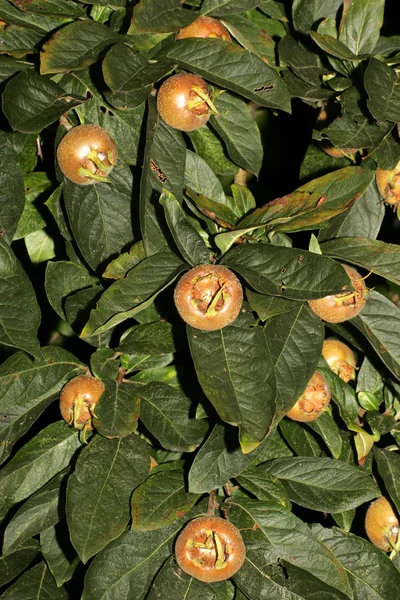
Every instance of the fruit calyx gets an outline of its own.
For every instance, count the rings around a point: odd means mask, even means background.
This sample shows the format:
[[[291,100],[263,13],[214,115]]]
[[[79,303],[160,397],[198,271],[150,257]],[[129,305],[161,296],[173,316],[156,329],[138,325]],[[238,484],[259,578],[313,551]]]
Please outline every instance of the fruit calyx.
[[[310,422],[316,420],[322,413],[327,411],[331,396],[330,388],[326,379],[320,372],[315,371],[308,383],[304,392],[298,399],[294,406],[287,412],[287,417],[293,420],[301,422]]]

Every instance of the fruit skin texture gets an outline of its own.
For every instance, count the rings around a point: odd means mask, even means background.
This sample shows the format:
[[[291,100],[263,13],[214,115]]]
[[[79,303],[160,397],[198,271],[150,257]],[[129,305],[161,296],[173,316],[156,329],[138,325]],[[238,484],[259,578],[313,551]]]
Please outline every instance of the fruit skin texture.
[[[92,184],[98,181],[106,180],[116,162],[118,154],[115,142],[107,132],[101,127],[97,125],[83,125],[72,128],[68,131],[59,143],[57,150],[57,159],[59,167],[65,176],[75,184],[84,185]]]
[[[331,370],[339,376],[346,383],[355,378],[355,369],[357,361],[355,353],[344,343],[334,338],[324,340],[322,351],[323,356],[327,362]]]
[[[308,383],[306,388],[293,407],[288,412],[286,416],[295,421],[302,422],[310,422],[315,420],[324,412],[326,407],[329,403],[331,398],[331,394],[329,386],[324,376],[317,371],[315,371]]]
[[[175,546],[175,558],[180,568],[188,574],[203,582],[215,582],[228,579],[238,571],[243,564],[246,551],[244,543],[239,530],[225,518],[206,516],[193,519],[183,530],[177,538]]]
[[[200,16],[195,21],[185,28],[181,29],[178,33],[176,37],[177,40],[188,38],[220,38],[230,43],[231,39],[229,33],[225,26],[219,20],[206,16]]]
[[[94,413],[94,409],[101,395],[105,389],[104,382],[92,376],[80,375],[68,381],[61,390],[60,399],[60,410],[62,418],[69,424],[73,425],[77,429],[93,430],[92,419]]]
[[[388,204],[397,207],[400,202],[400,161],[393,170],[384,170],[377,167],[376,174],[376,181],[379,192],[384,201]]]
[[[312,311],[323,320],[332,323],[337,323],[346,321],[358,315],[366,303],[368,295],[368,290],[363,279],[356,269],[346,265],[342,265],[350,278],[355,291],[349,290],[339,294],[331,295],[315,300],[309,300],[308,303]]]
[[[211,113],[209,105],[198,95],[193,87],[198,87],[205,96],[209,97],[209,91],[207,83],[201,78],[191,73],[172,75],[160,87],[157,94],[157,108],[160,115],[167,125],[176,129],[183,131],[192,131],[198,129],[207,123]]]
[[[375,545],[386,552],[392,549],[397,541],[399,530],[399,522],[388,500],[383,495],[369,505],[366,515],[365,522],[365,527],[369,540]]]
[[[230,324],[238,317],[243,301],[243,291],[240,281],[230,269],[221,265],[213,265],[205,264],[196,266],[182,276],[175,288],[174,295],[175,306],[183,320],[193,327],[204,330],[217,330]]]

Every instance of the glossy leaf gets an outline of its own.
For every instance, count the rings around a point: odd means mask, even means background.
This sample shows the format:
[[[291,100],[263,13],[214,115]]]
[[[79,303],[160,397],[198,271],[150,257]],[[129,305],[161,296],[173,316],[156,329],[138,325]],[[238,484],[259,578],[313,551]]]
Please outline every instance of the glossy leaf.
[[[136,6],[134,12],[134,19],[138,27],[142,27],[149,31],[153,31],[158,33],[165,32],[172,32],[187,26],[194,20],[195,16],[188,10],[182,8],[179,0],[143,0],[140,5]]]
[[[32,538],[19,546],[12,553],[0,555],[0,580],[3,586],[11,581],[28,567],[35,557],[39,550],[39,544],[37,540]]]
[[[389,494],[391,499],[399,513],[400,510],[400,482],[399,475],[400,457],[395,453],[382,448],[374,447],[374,457],[376,461],[379,474],[380,475]]]
[[[340,435],[339,429],[334,420],[328,413],[323,413],[318,419],[307,424],[308,426],[319,435],[320,435],[332,454],[333,457],[337,459],[340,457],[342,448],[342,439]]]
[[[0,173],[0,228],[6,241],[10,244],[17,229],[18,222],[23,212],[25,199],[24,196],[24,183],[22,171],[17,159],[17,154],[5,134],[1,131],[0,136],[0,163],[2,166]]]
[[[380,31],[383,21],[383,16],[385,3],[384,0],[353,0],[348,9],[344,15],[339,37],[355,55],[359,55],[367,53],[372,53],[378,41]]]
[[[126,383],[119,383],[115,380],[105,382],[106,388],[96,406],[96,416],[94,420],[94,425],[96,429],[102,435],[109,438],[124,437],[128,436],[137,429],[139,413],[139,395],[135,387]]]
[[[92,279],[86,269],[82,266],[73,262],[65,261],[57,261],[55,262],[49,262],[46,267],[45,286],[47,297],[52,307],[60,317],[65,318],[65,315],[63,306],[65,298],[73,292],[77,291],[84,288],[91,287],[92,283]]]
[[[2,598],[6,600],[15,600],[24,598],[24,600],[46,600],[51,597],[54,600],[67,600],[68,596],[67,591],[63,588],[58,588],[45,562],[42,561],[23,574],[15,583],[2,594]]]
[[[366,70],[364,77],[364,82],[368,95],[368,107],[375,118],[380,121],[388,120],[396,122],[400,120],[400,113],[399,104],[400,100],[399,83],[395,70],[386,65],[379,60],[372,58]]]
[[[74,472],[68,480],[66,511],[72,544],[78,553],[81,560],[85,563],[95,554],[101,550],[112,540],[120,536],[128,524],[129,518],[129,500],[133,489],[143,481],[147,475],[150,467],[150,459],[148,447],[139,437],[132,435],[122,439],[109,440],[97,436],[81,453]]]
[[[72,578],[78,566],[81,564],[79,558],[72,545],[69,536],[66,520],[62,519],[59,523],[41,532],[40,537],[40,549],[53,576],[59,588],[61,586]]]

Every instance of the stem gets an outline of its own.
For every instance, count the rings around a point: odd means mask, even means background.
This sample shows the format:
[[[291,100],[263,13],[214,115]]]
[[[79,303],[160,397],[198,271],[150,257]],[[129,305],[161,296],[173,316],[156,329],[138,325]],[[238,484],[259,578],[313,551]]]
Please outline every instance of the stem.
[[[216,491],[217,490],[212,490],[210,493],[207,511],[207,516],[214,516],[215,510],[217,506]]]
[[[244,169],[240,168],[238,172],[234,176],[234,183],[240,185],[246,186],[247,180],[247,173]]]

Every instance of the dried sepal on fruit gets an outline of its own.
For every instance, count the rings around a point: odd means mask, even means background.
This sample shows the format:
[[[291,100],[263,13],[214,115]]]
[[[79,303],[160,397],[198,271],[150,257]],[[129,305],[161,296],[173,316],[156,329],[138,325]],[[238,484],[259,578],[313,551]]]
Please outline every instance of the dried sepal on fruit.
[[[175,306],[183,320],[193,327],[204,330],[217,330],[230,324],[238,317],[243,301],[243,291],[240,281],[232,271],[223,265],[202,264],[191,269],[182,276],[175,288],[174,295]]]
[[[376,181],[379,192],[383,200],[389,205],[393,207],[393,210],[397,210],[398,217],[400,218],[400,162],[398,162],[394,169],[388,170],[377,168],[376,173]]]
[[[190,73],[184,73],[171,76],[165,80],[159,89],[157,95],[157,108],[160,115],[167,125],[173,128],[183,131],[192,131],[198,129],[207,123],[212,112],[218,114],[210,95],[208,85],[202,78]]]
[[[244,562],[246,551],[242,537],[238,528],[224,518],[210,516],[196,518],[189,522],[179,535],[175,545],[175,557],[179,566],[184,572],[197,579],[204,582],[215,582],[225,580],[231,577],[240,569]]]
[[[310,422],[315,420],[323,413],[330,402],[331,396],[329,385],[325,377],[320,372],[315,371],[308,383],[304,392],[298,399],[292,408],[287,412],[286,416],[295,421],[302,422]]]
[[[387,552],[396,548],[398,542],[399,532],[399,521],[389,502],[383,495],[370,504],[367,510],[365,520],[365,530],[371,542],[379,548]]]
[[[354,289],[347,289],[343,292],[335,295],[330,295],[317,299],[308,301],[311,310],[322,319],[331,323],[337,323],[346,321],[358,315],[363,308],[368,298],[368,290],[364,280],[355,268],[346,265],[342,265],[350,279]]]
[[[116,144],[110,135],[101,126],[90,124],[74,127],[67,132],[60,142],[57,149],[57,158],[58,164],[63,174],[72,182],[79,185],[87,185],[99,182],[110,182],[108,176],[116,163],[118,155]]]
[[[175,38],[178,40],[189,38],[219,38],[229,42],[231,41],[230,34],[224,25],[218,20],[214,18],[206,16],[200,16],[188,26],[180,30]]]
[[[339,376],[346,383],[355,378],[357,359],[355,354],[346,344],[339,340],[334,338],[331,338],[324,340],[322,351],[323,356],[327,362],[331,370]]]
[[[105,388],[104,382],[92,376],[80,375],[68,381],[61,390],[60,397],[60,410],[62,418],[70,425],[79,430],[83,431],[84,440],[86,432],[93,429],[92,421],[95,416],[95,407]]]

